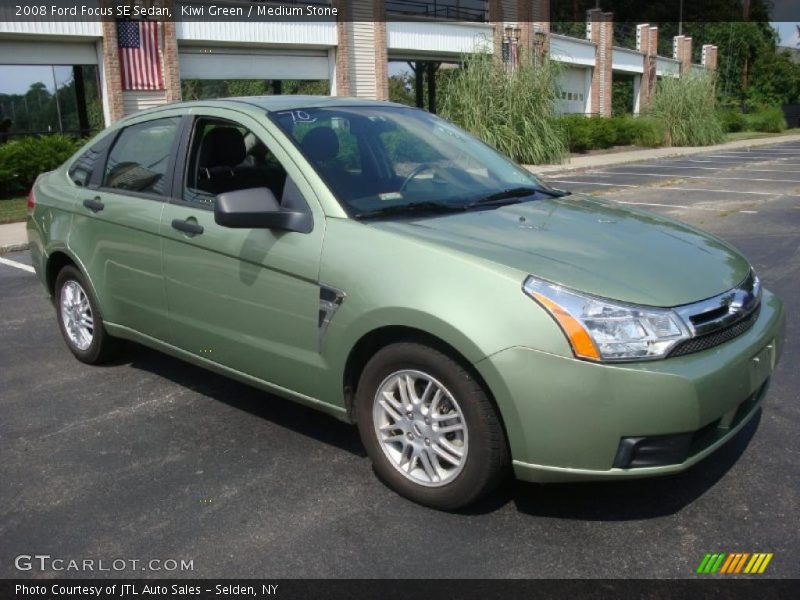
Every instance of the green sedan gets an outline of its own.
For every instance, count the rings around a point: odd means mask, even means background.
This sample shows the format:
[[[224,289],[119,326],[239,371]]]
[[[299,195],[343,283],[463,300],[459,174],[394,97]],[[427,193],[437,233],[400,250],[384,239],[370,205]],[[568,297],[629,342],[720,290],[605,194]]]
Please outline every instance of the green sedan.
[[[400,494],[437,509],[456,509],[477,500],[511,471],[520,479],[536,482],[621,479],[675,473],[693,465],[733,437],[760,409],[784,340],[783,302],[763,288],[748,261],[728,243],[681,223],[600,199],[556,190],[452,124],[419,110],[393,104],[337,98],[277,96],[173,104],[127,117],[101,133],[58,170],[40,176],[29,196],[28,232],[34,268],[54,301],[59,326],[70,352],[90,365],[109,359],[121,339],[132,340],[356,424],[378,476]]]

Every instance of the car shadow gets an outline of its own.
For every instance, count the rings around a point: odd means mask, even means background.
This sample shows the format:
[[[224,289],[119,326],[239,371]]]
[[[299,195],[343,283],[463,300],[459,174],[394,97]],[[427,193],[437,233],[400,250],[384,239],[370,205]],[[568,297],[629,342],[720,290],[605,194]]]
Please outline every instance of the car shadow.
[[[134,368],[158,375],[188,389],[263,419],[299,434],[330,445],[362,458],[366,456],[356,428],[322,412],[236,381],[227,377],[132,342],[128,342],[118,360],[111,362],[108,366],[129,365]]]
[[[707,458],[685,472],[676,475],[623,481],[599,482],[536,484],[519,481],[509,476],[499,488],[487,497],[459,512],[465,515],[490,514],[513,502],[519,512],[533,516],[586,521],[620,521],[650,519],[677,513],[709,490],[736,464],[757,431],[761,418],[760,408],[752,420],[731,440]],[[158,375],[179,385],[302,435],[327,444],[362,458],[366,456],[356,428],[319,411],[257,389],[135,343],[129,343],[119,359],[108,366],[126,365]]]

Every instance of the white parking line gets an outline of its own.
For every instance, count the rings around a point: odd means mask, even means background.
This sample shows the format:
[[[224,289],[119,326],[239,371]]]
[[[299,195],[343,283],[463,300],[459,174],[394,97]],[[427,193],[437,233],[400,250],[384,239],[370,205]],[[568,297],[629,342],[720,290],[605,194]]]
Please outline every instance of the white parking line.
[[[551,179],[547,182],[556,183],[563,183],[581,185],[594,185],[598,186],[619,187],[626,187],[637,188],[642,186],[627,184],[615,184],[611,183],[589,182],[577,181],[561,180],[557,180]]]
[[[617,201],[617,203],[627,205],[652,206],[661,207],[674,208],[711,211],[716,212],[720,212],[721,209],[716,208],[698,207],[693,206],[672,204],[654,203],[641,202],[621,201]]]
[[[613,187],[638,188],[644,188],[657,190],[715,193],[736,194],[741,194],[767,196],[784,196],[784,194],[767,192],[746,191],[732,190],[722,190],[698,188],[691,188],[660,186],[656,187],[650,186],[644,186],[629,184],[622,184],[561,180],[549,180],[549,182],[558,183],[562,183],[580,185],[587,185]]]
[[[610,171],[602,174],[603,176],[612,175],[644,176],[657,177],[667,177],[672,178],[722,180],[758,181],[763,182],[790,183],[800,183],[800,180],[792,180],[761,178],[739,177],[694,176],[690,175],[680,175],[657,173],[639,173]],[[599,172],[597,175],[601,175]]]
[[[695,166],[673,165],[649,165],[645,164],[643,165],[632,164],[624,166],[627,168],[658,169],[662,168],[667,169],[686,169],[705,170],[716,171],[725,170],[726,167],[703,167]],[[754,172],[765,172],[788,173],[795,173],[796,171],[777,169],[752,169],[749,168],[745,169],[740,169],[737,171]]]
[[[0,264],[2,264],[22,270],[32,273],[36,273],[33,267],[19,262],[7,259],[0,257]]]

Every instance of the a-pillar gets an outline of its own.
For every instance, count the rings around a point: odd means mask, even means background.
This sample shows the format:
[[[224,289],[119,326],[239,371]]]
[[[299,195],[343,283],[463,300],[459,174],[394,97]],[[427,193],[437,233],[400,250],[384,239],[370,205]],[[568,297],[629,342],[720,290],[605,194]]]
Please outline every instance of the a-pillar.
[[[604,12],[600,9],[592,9],[587,12],[587,38],[595,44],[595,66],[592,74],[590,94],[591,105],[590,110],[593,115],[611,116],[612,110],[612,58],[613,36],[613,13]]]

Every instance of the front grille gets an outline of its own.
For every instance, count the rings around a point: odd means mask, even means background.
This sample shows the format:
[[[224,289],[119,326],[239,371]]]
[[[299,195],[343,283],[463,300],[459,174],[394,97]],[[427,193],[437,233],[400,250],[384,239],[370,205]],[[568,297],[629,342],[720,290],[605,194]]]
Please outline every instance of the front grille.
[[[754,325],[758,318],[760,311],[760,304],[754,311],[744,318],[729,326],[709,334],[689,339],[676,345],[669,354],[670,357],[689,354],[712,348],[731,340],[741,335],[750,329]]]

